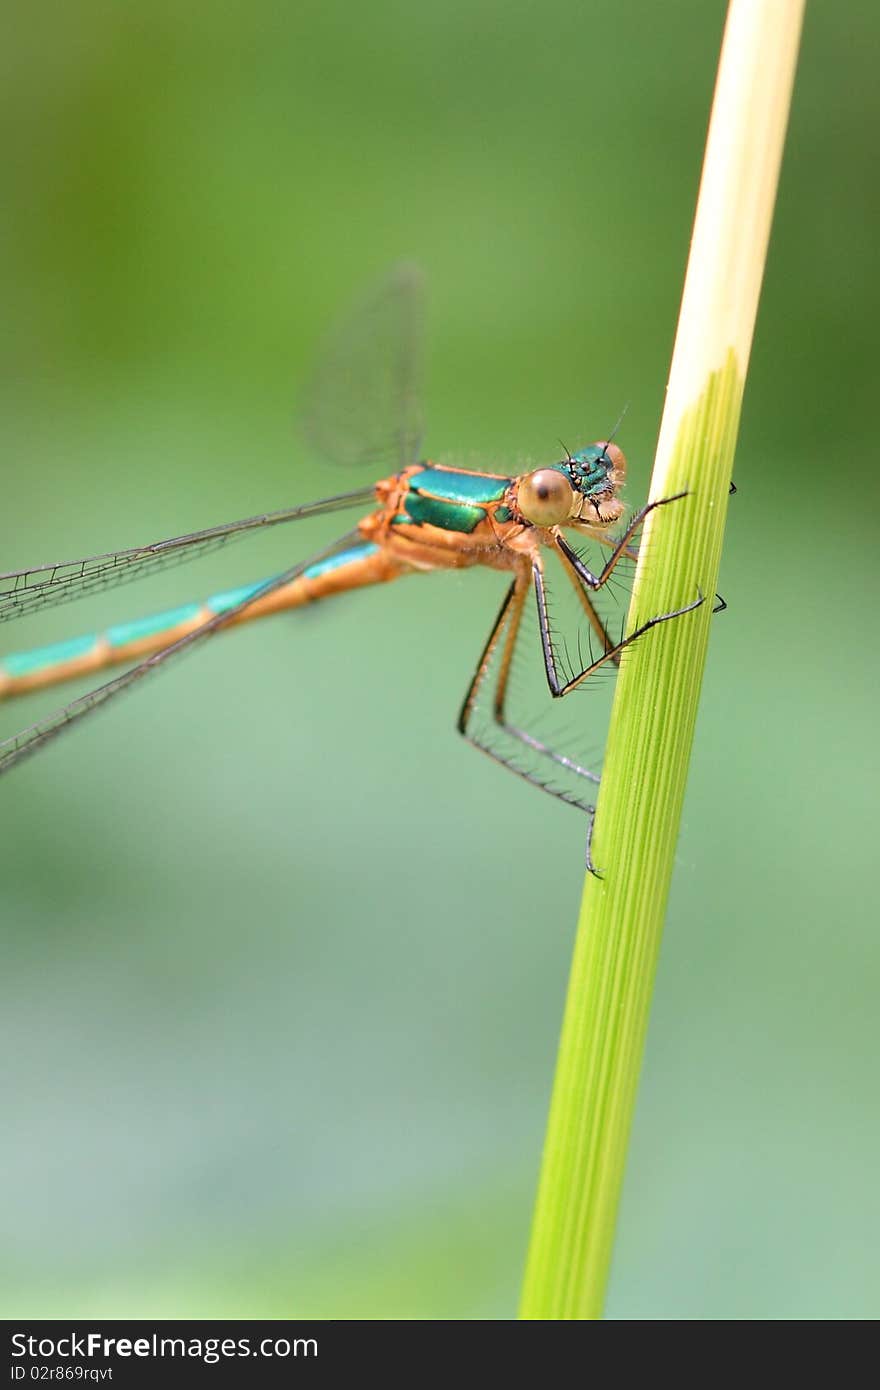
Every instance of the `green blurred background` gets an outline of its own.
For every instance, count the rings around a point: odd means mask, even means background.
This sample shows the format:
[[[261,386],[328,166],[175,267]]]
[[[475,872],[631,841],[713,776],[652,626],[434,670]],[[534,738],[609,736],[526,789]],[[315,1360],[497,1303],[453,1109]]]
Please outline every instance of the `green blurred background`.
[[[225,638],[12,774],[2,799],[3,1315],[510,1317],[515,1313],[582,877],[583,822],[470,751],[453,733],[454,715],[501,591],[498,575],[414,579]],[[599,437],[631,402],[621,438],[631,461],[631,501],[644,496],[671,348],[724,11],[722,3],[402,3],[75,4],[17,11],[0,54],[4,149],[2,568],[126,546],[339,490],[353,482],[307,459],[293,429],[293,400],[321,332],[350,298],[402,255],[419,260],[430,276],[428,444],[431,453],[501,467]],[[721,588],[731,608],[715,625],[607,1303],[610,1318],[864,1318],[878,1314],[880,1119],[876,1090],[880,940],[876,931],[875,596],[877,235],[878,7],[815,3],[809,13],[744,416]],[[5,649],[52,640],[245,581],[312,549],[330,526],[233,549],[220,559],[4,631]],[[59,702],[52,694],[0,711],[5,734]]]

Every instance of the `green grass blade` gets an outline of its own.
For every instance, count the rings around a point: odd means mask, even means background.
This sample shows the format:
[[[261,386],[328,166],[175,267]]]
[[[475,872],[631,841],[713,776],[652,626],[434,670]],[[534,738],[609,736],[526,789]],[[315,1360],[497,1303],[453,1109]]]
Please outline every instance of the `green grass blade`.
[[[702,608],[657,627],[625,654],[617,690],[597,811],[592,857],[605,876],[586,882],[565,1013],[520,1314],[532,1320],[601,1317],[620,1191],[706,654],[740,410],[782,152],[803,8],[801,0],[732,0],[719,70],[690,258],[651,490],[654,499],[687,490],[688,497],[652,512],[646,524],[628,624],[681,608],[704,591]]]

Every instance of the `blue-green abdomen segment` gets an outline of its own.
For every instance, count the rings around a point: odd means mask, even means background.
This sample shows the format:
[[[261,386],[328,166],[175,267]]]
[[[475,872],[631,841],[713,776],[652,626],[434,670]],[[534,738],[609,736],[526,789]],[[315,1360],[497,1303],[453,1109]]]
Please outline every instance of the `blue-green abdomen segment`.
[[[111,647],[123,647],[191,621],[199,615],[202,610],[202,605],[193,603],[145,618],[113,626],[102,635]]]
[[[320,561],[308,567],[304,572],[304,577],[308,579],[314,579],[336,570],[352,562],[363,560],[378,552],[379,546],[373,542],[365,542],[357,544]]]
[[[89,634],[32,650],[7,655],[0,664],[0,670],[11,677],[16,678],[30,676],[56,664],[72,661],[84,655],[92,649],[98,639],[98,634]]]
[[[116,651],[183,627],[192,628],[216,615],[227,612],[252,598],[256,598],[271,580],[264,580],[213,595],[204,604],[192,603],[86,635],[23,652],[7,654],[0,662],[0,675],[16,679],[34,676],[55,666],[61,666],[87,656],[100,646]],[[367,559],[378,551],[376,543],[364,541],[306,567],[301,578],[314,580],[349,564]]]
[[[314,579],[336,570],[350,563],[367,558],[378,550],[378,546],[372,542],[362,542],[307,567],[303,573],[303,578]],[[216,614],[224,613],[256,596],[272,579],[266,579],[256,583],[239,587],[213,596],[207,600],[206,606]]]

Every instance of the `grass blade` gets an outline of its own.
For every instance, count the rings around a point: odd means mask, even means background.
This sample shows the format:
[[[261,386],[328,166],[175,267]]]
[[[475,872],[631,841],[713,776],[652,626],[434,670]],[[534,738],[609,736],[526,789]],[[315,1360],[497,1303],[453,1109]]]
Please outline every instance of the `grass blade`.
[[[731,0],[721,55],[686,280],[651,488],[653,499],[688,489],[688,498],[650,514],[633,589],[630,624],[687,605],[701,588],[708,600],[699,610],[655,629],[623,659],[598,804],[592,855],[605,877],[587,879],[574,954],[520,1312],[526,1319],[587,1319],[601,1317],[625,1158],[705,660],[739,417],[782,154],[803,12],[803,0]]]

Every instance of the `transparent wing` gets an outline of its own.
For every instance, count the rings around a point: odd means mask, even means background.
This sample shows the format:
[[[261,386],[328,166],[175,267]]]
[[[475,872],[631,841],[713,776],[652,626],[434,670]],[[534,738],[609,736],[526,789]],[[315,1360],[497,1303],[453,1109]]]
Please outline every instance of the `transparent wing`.
[[[0,743],[0,775],[66,731],[153,672],[201,644],[232,622],[255,602],[294,581],[310,566],[347,547],[360,535],[357,531],[352,531],[315,555],[267,581],[236,606],[216,615],[194,630],[115,678],[71,703],[53,712],[25,730]]]
[[[375,494],[372,487],[306,504],[233,522],[143,546],[73,561],[42,565],[34,568],[0,574],[0,623],[136,579],[172,565],[179,564],[225,545],[234,539],[263,529],[305,518],[372,503]]]
[[[324,459],[349,466],[369,465],[393,472],[418,459],[422,433],[420,398],[423,284],[422,272],[408,263],[397,266],[326,339],[316,367],[301,400],[302,425],[308,440]]]
[[[406,264],[396,267],[327,338],[303,400],[303,428],[316,449],[328,459],[348,465],[372,464],[374,468],[396,471],[418,457],[421,433],[418,385],[421,366],[422,275],[415,266]],[[125,550],[0,574],[0,622],[45,609],[197,557],[227,544],[230,540],[272,526],[373,501],[373,487]]]

